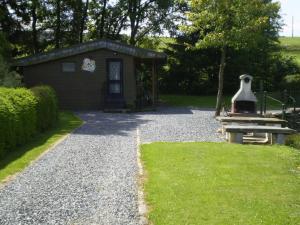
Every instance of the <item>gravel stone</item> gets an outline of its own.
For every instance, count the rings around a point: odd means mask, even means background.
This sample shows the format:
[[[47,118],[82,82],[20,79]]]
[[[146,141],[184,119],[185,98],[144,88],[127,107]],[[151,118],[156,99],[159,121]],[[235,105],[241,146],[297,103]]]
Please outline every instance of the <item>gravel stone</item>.
[[[137,186],[137,180],[138,172],[136,154],[137,129],[140,128],[141,142],[166,141],[223,141],[216,133],[219,124],[212,119],[213,111],[182,108],[161,108],[155,112],[128,114],[113,114],[98,112],[87,112],[78,114],[86,123],[81,127],[27,168],[14,179],[0,188],[0,225],[8,225],[63,224],[134,225],[139,224]]]
[[[156,142],[160,141],[165,142],[191,142],[195,141],[216,142],[224,141],[222,137],[217,131],[220,127],[220,123],[213,118],[214,114],[214,110],[210,109],[184,108],[179,107],[177,108],[159,108],[158,112],[149,113],[145,113],[141,115],[141,120],[145,120],[148,122],[140,124],[141,134],[141,141],[145,143],[146,142]]]

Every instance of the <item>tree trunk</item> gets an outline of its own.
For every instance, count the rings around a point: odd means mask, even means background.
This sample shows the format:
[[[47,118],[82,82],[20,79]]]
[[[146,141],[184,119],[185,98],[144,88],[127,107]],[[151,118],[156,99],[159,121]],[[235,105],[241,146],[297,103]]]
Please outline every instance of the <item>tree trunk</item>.
[[[99,37],[102,38],[104,37],[104,32],[105,20],[106,14],[107,0],[104,0],[103,2],[103,6],[101,14],[100,26]]]
[[[61,0],[56,0],[56,24],[55,41],[55,48],[60,48],[61,30]]]
[[[138,6],[140,3],[139,1],[135,0],[130,0],[129,3],[129,8],[128,13],[129,11],[130,25],[130,29],[131,31],[129,43],[132,45],[134,45],[136,44],[136,40],[135,40],[137,32],[138,22]]]
[[[216,109],[215,116],[220,116],[221,109],[222,105],[223,93],[224,73],[224,71],[226,64],[226,49],[224,46],[221,50],[221,58],[219,70],[219,74],[218,89],[217,100],[216,105]]]
[[[89,5],[89,0],[86,0],[86,4],[84,10],[81,23],[80,32],[79,42],[82,43],[83,41],[83,34],[85,27],[85,22],[87,17],[87,13]]]
[[[32,4],[31,12],[32,14],[32,36],[33,52],[34,54],[38,53],[39,49],[38,51],[38,46],[37,29],[36,30],[37,17],[36,9],[37,9],[36,1],[33,1]]]

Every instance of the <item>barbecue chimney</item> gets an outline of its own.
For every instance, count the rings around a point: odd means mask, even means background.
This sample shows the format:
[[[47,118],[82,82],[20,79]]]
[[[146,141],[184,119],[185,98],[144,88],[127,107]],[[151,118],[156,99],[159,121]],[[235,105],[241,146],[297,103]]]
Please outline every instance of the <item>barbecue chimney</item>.
[[[239,77],[241,81],[240,84],[240,88],[236,94],[233,97],[231,101],[232,103],[232,109],[231,111],[234,115],[234,113],[243,114],[255,114],[257,113],[256,109],[256,105],[257,99],[251,89],[251,85],[253,78],[252,76],[245,74]]]

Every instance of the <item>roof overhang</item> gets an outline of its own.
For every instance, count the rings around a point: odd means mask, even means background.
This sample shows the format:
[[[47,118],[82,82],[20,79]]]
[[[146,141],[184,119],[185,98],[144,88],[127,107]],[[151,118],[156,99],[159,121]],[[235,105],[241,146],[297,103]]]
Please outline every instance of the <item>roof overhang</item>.
[[[164,53],[146,49],[140,48],[122,43],[114,41],[108,40],[99,40],[97,41],[93,41],[75,45],[67,48],[58,49],[48,52],[42,53],[27,57],[16,59],[14,63],[15,66],[28,66],[42,63],[59,59],[88,52],[95,51],[101,49],[106,49],[120,53],[130,55],[137,58],[146,59],[165,60],[168,56]]]

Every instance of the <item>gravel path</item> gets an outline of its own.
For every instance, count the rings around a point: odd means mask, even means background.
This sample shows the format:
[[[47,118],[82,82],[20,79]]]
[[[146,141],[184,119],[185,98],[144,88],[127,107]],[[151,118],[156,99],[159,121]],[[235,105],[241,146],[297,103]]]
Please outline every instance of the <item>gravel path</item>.
[[[161,109],[157,112],[130,114],[106,114],[99,112],[80,113],[80,116],[87,122],[63,141],[20,174],[13,180],[0,189],[0,225],[35,224],[68,224],[131,225],[139,223],[137,200],[137,177],[136,140],[137,128],[140,128],[141,142],[162,141],[221,141],[216,134],[218,124],[211,119],[213,113],[209,111],[182,109]]]
[[[205,109],[175,108],[162,108],[158,111],[153,113],[148,113],[142,114],[141,118],[148,121],[147,123],[141,124],[141,142],[155,142],[159,141],[174,142],[179,141],[181,142],[196,141],[219,142],[223,140],[220,135],[216,132],[220,125],[217,121],[213,119],[214,111],[209,109],[205,110]]]

